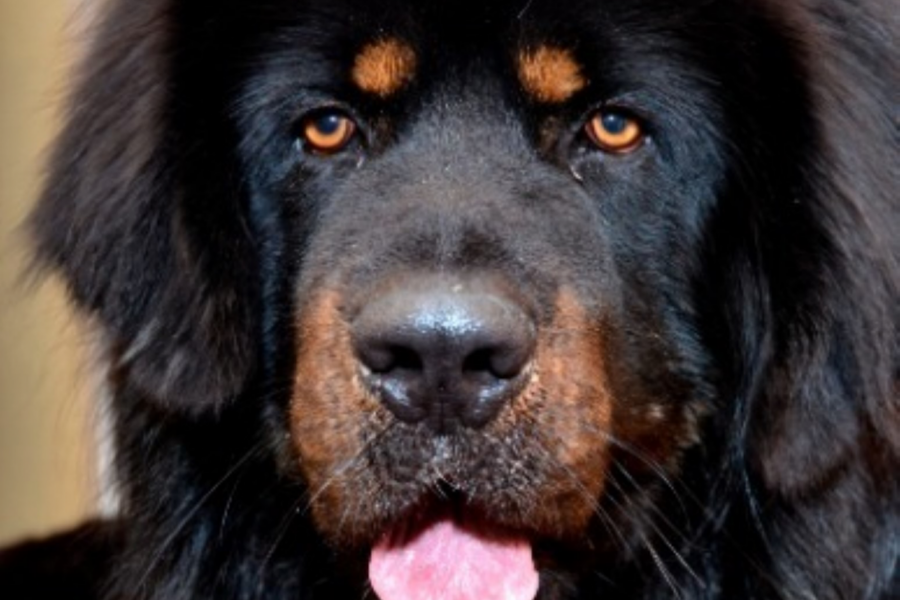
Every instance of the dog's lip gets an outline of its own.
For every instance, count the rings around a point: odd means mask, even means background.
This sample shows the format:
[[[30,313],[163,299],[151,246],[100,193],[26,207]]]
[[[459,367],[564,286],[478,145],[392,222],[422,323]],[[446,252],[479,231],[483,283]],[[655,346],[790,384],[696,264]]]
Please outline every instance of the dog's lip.
[[[388,521],[382,524],[376,537],[370,541],[369,548],[381,543],[400,545],[407,543],[425,530],[440,522],[451,521],[461,528],[483,538],[498,541],[514,539],[526,539],[536,545],[542,537],[535,532],[512,524],[506,523],[496,517],[496,507],[487,506],[483,501],[475,501],[468,497],[464,488],[445,478],[438,483],[413,506],[402,513],[395,515]]]
[[[478,534],[483,537],[500,540],[508,538],[518,538],[527,537],[524,533],[482,517],[477,509],[468,506],[462,501],[450,498],[444,498],[439,501],[430,503],[427,508],[421,509],[415,514],[397,518],[386,527],[382,538],[379,542],[387,541],[392,544],[403,545],[436,523],[446,521],[451,521],[461,528]]]

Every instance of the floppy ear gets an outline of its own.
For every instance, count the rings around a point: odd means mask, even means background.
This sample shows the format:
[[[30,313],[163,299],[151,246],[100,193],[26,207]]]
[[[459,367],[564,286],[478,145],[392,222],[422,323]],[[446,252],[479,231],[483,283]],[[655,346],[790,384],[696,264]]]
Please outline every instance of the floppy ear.
[[[876,25],[875,15],[868,15],[857,5],[851,18],[837,13],[808,26],[811,37],[805,40],[810,57],[810,96],[819,129],[806,175],[806,197],[783,204],[803,204],[807,220],[818,224],[814,229],[782,225],[790,252],[769,258],[778,267],[780,280],[772,285],[774,327],[772,356],[774,361],[759,405],[754,408],[753,449],[763,481],[773,490],[792,495],[830,479],[851,461],[868,461],[875,471],[897,466],[900,455],[900,329],[900,244],[896,194],[900,184],[896,143],[898,132],[892,98],[899,84],[896,69],[874,49],[891,47],[888,30]]]
[[[252,371],[255,353],[256,256],[241,205],[240,180],[221,105],[203,106],[203,98],[186,101],[180,91],[215,87],[215,82],[202,80],[203,74],[182,72],[175,29],[168,13],[174,10],[169,1],[119,0],[98,32],[69,106],[66,124],[53,154],[45,189],[31,218],[39,265],[60,272],[75,303],[98,321],[111,347],[115,377],[170,408],[199,412],[219,406],[241,391]]]

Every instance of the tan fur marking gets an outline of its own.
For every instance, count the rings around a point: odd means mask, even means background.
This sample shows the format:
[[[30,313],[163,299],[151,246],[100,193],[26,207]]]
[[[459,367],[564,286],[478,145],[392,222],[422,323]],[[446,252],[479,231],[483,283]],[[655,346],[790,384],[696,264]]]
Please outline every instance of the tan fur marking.
[[[555,104],[565,102],[587,85],[587,81],[581,72],[580,66],[570,51],[545,45],[534,49],[523,50],[519,56],[518,73],[520,81],[526,92],[539,102]]]
[[[552,451],[557,468],[547,474],[540,493],[547,508],[532,517],[542,524],[544,520],[563,530],[577,531],[594,515],[595,506],[584,499],[600,497],[606,484],[609,460],[609,443],[607,436],[611,434],[613,403],[606,375],[603,334],[593,319],[589,317],[574,293],[564,289],[557,297],[553,321],[539,336],[532,374],[529,383],[512,405],[513,427],[526,423],[536,422],[536,443]]]
[[[405,42],[391,38],[386,38],[375,41],[365,46],[356,57],[352,73],[353,82],[362,90],[380,97],[388,97],[398,92],[413,79],[417,66],[417,58],[413,49]]]
[[[335,469],[353,464],[353,459],[361,450],[364,436],[362,415],[372,415],[378,408],[378,402],[367,394],[359,380],[348,328],[339,312],[340,296],[336,291],[325,291],[309,303],[299,319],[298,328],[300,341],[290,413],[291,434],[302,459],[300,466],[317,501],[311,504],[314,518],[323,524],[337,517],[328,510],[338,510],[348,493],[344,490],[345,480],[336,476]],[[352,481],[354,473],[348,469],[347,478]]]

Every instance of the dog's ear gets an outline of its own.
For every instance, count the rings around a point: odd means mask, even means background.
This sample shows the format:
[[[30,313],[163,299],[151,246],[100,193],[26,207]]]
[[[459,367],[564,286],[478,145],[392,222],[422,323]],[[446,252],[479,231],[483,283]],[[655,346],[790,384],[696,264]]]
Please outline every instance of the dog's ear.
[[[861,11],[852,18],[838,18],[805,43],[816,60],[810,66],[810,96],[819,129],[815,136],[815,154],[805,169],[805,192],[785,200],[780,217],[784,240],[774,242],[786,252],[773,252],[768,261],[781,279],[771,286],[773,298],[772,368],[767,375],[760,403],[754,408],[753,451],[761,477],[770,490],[797,495],[835,475],[852,461],[868,461],[873,471],[885,471],[900,460],[900,329],[900,243],[896,196],[900,178],[897,168],[897,131],[893,96],[900,82],[893,64],[866,49],[890,47],[890,37]],[[817,223],[817,228],[790,225],[790,212],[806,210],[802,223]],[[842,35],[844,40],[830,40],[829,35]],[[845,39],[855,40],[849,49]]]
[[[889,293],[890,281],[872,264],[866,264],[856,257],[854,271],[848,269],[842,278],[831,283],[832,293],[819,298],[823,304],[782,315],[780,342],[776,343],[774,361],[753,414],[752,453],[764,483],[771,490],[787,496],[800,495],[830,481],[854,462],[863,461],[872,470],[890,478],[900,462],[900,399],[897,387],[898,349],[897,306],[887,304],[898,299],[897,289]],[[900,281],[895,270],[894,284]]]
[[[184,85],[200,89],[217,83],[189,79],[204,76],[185,72],[168,11],[174,10],[168,1],[123,0],[118,2],[99,30],[75,86],[63,129],[52,156],[45,188],[31,219],[38,266],[60,272],[76,305],[98,322],[111,349],[114,375],[169,408],[199,413],[221,405],[240,392],[252,373],[255,353],[256,258],[239,191],[241,183],[227,130],[223,132],[224,107],[201,105],[203,99],[179,93]]]
[[[883,457],[865,456],[866,450],[880,447],[888,454],[900,459],[900,422],[895,390],[891,391],[889,364],[892,344],[885,333],[897,330],[884,321],[885,328],[880,331],[874,329],[870,311],[865,317],[789,325],[790,333],[770,372],[759,403],[755,407],[752,444],[757,467],[767,488],[785,496],[800,495],[830,481],[855,461],[876,459],[875,467],[884,466]],[[867,312],[869,307],[847,307],[851,310]]]

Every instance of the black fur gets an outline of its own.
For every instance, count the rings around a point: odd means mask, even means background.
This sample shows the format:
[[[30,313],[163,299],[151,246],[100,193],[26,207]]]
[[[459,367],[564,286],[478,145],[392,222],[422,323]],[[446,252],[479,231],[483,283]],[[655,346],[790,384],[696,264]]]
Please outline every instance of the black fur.
[[[313,519],[287,411],[304,399],[292,397],[303,309],[314,293],[334,278],[350,306],[390,272],[433,269],[501,271],[540,307],[567,286],[610,335],[616,435],[639,449],[618,448],[598,510],[597,522],[555,540],[548,527],[503,521],[540,539],[541,599],[747,599],[888,600],[900,598],[900,241],[897,10],[888,0],[673,0],[416,2],[345,0],[114,0],[85,63],[33,222],[40,264],[66,279],[74,303],[100,325],[107,348],[122,513],[117,519],[47,543],[47,555],[83,548],[85,559],[43,561],[34,545],[0,554],[2,597],[33,598],[54,582],[84,581],[76,598],[179,600],[183,598],[361,598],[367,588],[364,563],[377,515],[361,511],[359,533],[343,540]],[[571,49],[583,66],[589,86],[561,106],[539,106],[523,96],[507,63],[517,44],[547,41]],[[368,98],[350,85],[346,73],[361,45],[378,36],[402,36],[420,52],[420,74],[397,98]],[[645,120],[652,144],[628,157],[601,157],[585,143],[580,125],[593,110],[611,99],[632,108]],[[334,103],[353,116],[363,131],[344,154],[315,156],[294,144],[305,113]],[[627,415],[651,400],[676,416],[643,434]],[[493,492],[527,495],[528,487],[506,489],[498,476],[477,482]],[[382,457],[403,459],[405,438],[383,442]],[[666,452],[649,467],[635,456],[655,455],[657,444]],[[523,502],[523,514],[541,516],[545,509]],[[345,485],[365,497],[363,482]],[[320,509],[347,515],[346,505]]]

